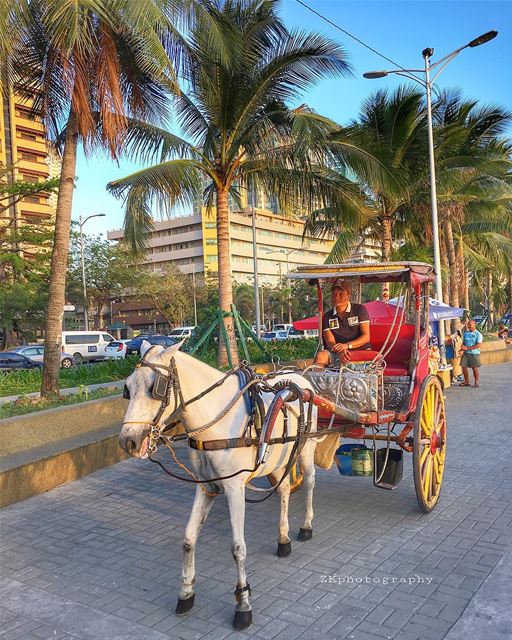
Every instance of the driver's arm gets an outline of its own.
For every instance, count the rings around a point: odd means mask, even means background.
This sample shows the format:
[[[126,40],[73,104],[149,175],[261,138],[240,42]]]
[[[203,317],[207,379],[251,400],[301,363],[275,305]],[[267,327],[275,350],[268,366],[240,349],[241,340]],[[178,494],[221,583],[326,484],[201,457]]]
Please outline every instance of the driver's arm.
[[[323,332],[323,336],[328,350],[333,352],[333,348],[336,344],[336,340],[333,334],[329,329],[325,329]]]

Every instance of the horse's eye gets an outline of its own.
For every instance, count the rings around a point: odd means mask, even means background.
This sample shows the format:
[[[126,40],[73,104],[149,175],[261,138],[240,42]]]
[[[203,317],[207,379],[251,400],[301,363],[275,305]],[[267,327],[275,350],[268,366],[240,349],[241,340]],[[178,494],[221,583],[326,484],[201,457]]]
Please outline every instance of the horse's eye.
[[[151,395],[153,395],[154,383],[151,383],[150,387],[148,389],[148,393]]]
[[[123,398],[126,399],[130,399],[130,393],[128,388],[126,384],[125,383],[123,390]]]

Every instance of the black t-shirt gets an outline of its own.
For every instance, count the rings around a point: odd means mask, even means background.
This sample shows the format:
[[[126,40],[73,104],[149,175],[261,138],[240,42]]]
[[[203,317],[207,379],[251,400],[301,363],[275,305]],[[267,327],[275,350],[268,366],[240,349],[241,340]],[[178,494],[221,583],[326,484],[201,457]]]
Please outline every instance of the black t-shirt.
[[[364,305],[350,302],[345,313],[338,315],[335,308],[331,309],[324,314],[323,319],[323,333],[327,330],[331,331],[337,343],[346,343],[354,341],[361,336],[360,324],[365,323],[369,323],[369,315],[367,310]],[[370,349],[371,346],[369,342],[364,345],[357,347],[357,349]]]

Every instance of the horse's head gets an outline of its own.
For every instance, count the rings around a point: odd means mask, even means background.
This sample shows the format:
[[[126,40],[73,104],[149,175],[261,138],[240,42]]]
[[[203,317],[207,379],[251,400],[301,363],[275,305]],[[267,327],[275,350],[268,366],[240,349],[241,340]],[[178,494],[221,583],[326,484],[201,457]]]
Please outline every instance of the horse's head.
[[[168,400],[168,403],[158,421],[160,423],[176,409],[176,401],[169,385],[172,385],[172,374],[170,370],[171,358],[179,349],[182,342],[176,344],[166,349],[158,345],[152,346],[147,341],[143,341],[140,351],[141,360],[137,364],[133,372],[126,380],[123,395],[129,402],[119,438],[120,447],[127,453],[135,457],[147,458],[150,431],[152,422]]]

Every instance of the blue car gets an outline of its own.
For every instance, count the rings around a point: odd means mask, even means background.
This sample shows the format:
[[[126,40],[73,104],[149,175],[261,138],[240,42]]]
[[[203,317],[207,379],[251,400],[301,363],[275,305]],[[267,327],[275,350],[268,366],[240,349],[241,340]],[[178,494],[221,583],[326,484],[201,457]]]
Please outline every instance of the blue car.
[[[140,349],[143,341],[145,340],[153,345],[161,345],[166,348],[175,344],[178,341],[167,336],[161,335],[152,335],[142,334],[129,341],[126,346],[126,356],[133,354],[140,355]]]

